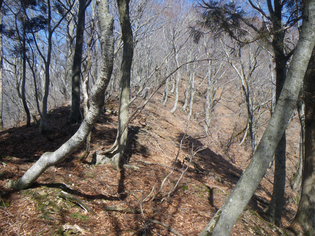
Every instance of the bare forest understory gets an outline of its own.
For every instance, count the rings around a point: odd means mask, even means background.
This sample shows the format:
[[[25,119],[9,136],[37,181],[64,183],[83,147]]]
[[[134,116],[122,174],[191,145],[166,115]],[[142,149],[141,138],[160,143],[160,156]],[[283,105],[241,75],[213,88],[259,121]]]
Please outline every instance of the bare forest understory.
[[[204,99],[202,94],[195,94],[194,115],[189,121],[186,114],[180,107],[174,114],[170,113],[174,98],[170,96],[166,107],[160,101],[162,95],[158,92],[141,113],[129,126],[128,146],[125,155],[126,166],[119,171],[110,166],[92,166],[92,156],[95,152],[111,146],[115,139],[117,123],[117,116],[106,111],[99,120],[92,132],[91,152],[85,163],[80,163],[79,158],[84,152],[84,146],[68,157],[66,161],[48,169],[31,188],[21,191],[12,191],[6,187],[8,180],[15,180],[21,177],[25,172],[44,152],[53,151],[66,141],[77,129],[79,125],[63,127],[70,112],[69,107],[65,106],[51,111],[47,119],[51,130],[44,136],[39,135],[38,128],[34,123],[30,128],[22,126],[4,130],[0,134],[0,235],[198,235],[224,202],[238,180],[242,172],[250,162],[251,146],[248,141],[239,146],[243,133],[237,135],[244,128],[246,120],[245,106],[241,115],[235,115],[242,101],[225,102],[223,100],[216,106],[208,137],[204,131]],[[281,230],[268,222],[264,213],[272,195],[273,168],[269,168],[264,178],[254,196],[234,227],[231,235],[281,235]],[[282,223],[285,228],[295,217],[297,194],[291,190],[290,181],[296,171],[298,152],[299,123],[294,117],[288,129],[286,204]],[[113,96],[105,103],[108,110],[118,109],[118,99]],[[264,122],[265,126],[269,118],[267,114]],[[135,109],[136,105],[132,105],[130,110]],[[136,103],[140,104],[143,100],[139,99]]]

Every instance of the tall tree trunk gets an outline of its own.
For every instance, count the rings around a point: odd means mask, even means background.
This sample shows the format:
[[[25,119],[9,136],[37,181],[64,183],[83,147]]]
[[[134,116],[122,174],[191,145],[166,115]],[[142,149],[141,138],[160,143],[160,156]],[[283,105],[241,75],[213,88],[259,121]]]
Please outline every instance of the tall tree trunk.
[[[118,6],[121,29],[122,33],[123,45],[123,55],[121,67],[120,92],[119,116],[118,119],[118,127],[116,140],[112,148],[104,153],[96,156],[96,164],[103,164],[109,162],[117,168],[119,168],[122,163],[122,159],[124,151],[126,146],[128,134],[129,107],[130,85],[130,79],[131,67],[133,55],[133,37],[129,14],[129,4],[130,0],[117,0]]]
[[[94,19],[95,19],[94,15],[94,11],[93,13],[91,25],[91,35],[88,42],[87,41],[87,46],[86,55],[87,55],[85,68],[82,86],[83,93],[84,100],[83,98],[84,117],[88,114],[89,106],[88,102],[89,98],[88,94],[89,88],[88,84],[89,82],[89,72],[91,71],[92,63],[92,54],[91,52],[92,48],[93,38],[95,27]],[[86,149],[82,156],[81,156],[79,161],[84,162],[88,156],[90,152],[91,134],[93,133],[90,131],[87,137],[86,142]]]
[[[277,146],[280,141],[295,108],[300,90],[310,57],[315,44],[315,0],[306,1],[304,13],[303,24],[299,40],[293,56],[285,83],[282,90],[274,112],[272,116],[261,140],[255,151],[250,164],[243,173],[233,191],[212,220],[207,225],[200,235],[203,236],[210,235],[213,228],[212,236],[217,236],[219,235],[226,236],[230,234],[235,223],[257,188],[263,177],[275,152]]]
[[[2,32],[0,32],[0,130],[4,129],[3,128],[3,47],[2,36]],[[2,25],[3,16],[2,9],[2,1],[0,1],[0,25]]]
[[[275,167],[274,182],[272,199],[268,207],[267,212],[269,214],[270,220],[278,226],[282,225],[281,224],[282,211],[284,206],[284,196],[286,173],[286,136],[284,132],[275,152]],[[284,83],[286,78],[286,65],[287,61],[284,56],[282,52],[277,51],[275,49],[276,73],[276,104],[278,100]],[[279,39],[279,42],[275,42],[278,44],[282,44]],[[279,46],[283,50],[282,46],[277,45],[279,51]]]
[[[267,212],[269,214],[270,220],[278,226],[282,225],[281,224],[282,211],[284,206],[284,196],[286,173],[286,136],[284,132],[282,137],[275,152],[275,167],[274,182],[272,199],[268,207]],[[273,25],[274,32],[279,32],[274,34],[272,44],[273,49],[275,56],[276,83],[276,103],[277,103],[284,83],[286,78],[286,65],[289,58],[284,54],[284,40],[285,32],[282,25],[282,13],[283,7],[280,1],[274,0],[273,3],[274,7],[274,11],[270,13]]]
[[[67,15],[67,19],[68,23],[67,28],[68,33],[67,36],[67,49],[66,64],[66,68],[64,81],[65,89],[64,87],[64,92],[66,99],[71,98],[72,80],[72,74],[73,60],[75,48],[74,40],[75,36],[74,30],[73,13]],[[71,106],[71,102],[70,100],[70,104]]]
[[[176,72],[175,87],[175,98],[174,105],[171,111],[169,112],[174,113],[176,111],[178,103],[179,97],[179,87],[181,76],[179,70]],[[174,60],[175,58],[175,64],[177,69],[179,67],[178,56],[178,51],[177,53],[175,42],[173,42],[173,46],[175,55]]]
[[[301,191],[301,187],[303,170],[304,166],[305,158],[305,102],[301,99],[299,99],[298,104],[298,111],[301,128],[299,146],[299,160],[296,173],[294,175],[293,179],[291,179],[291,187],[293,191],[298,191],[300,196]]]
[[[167,79],[165,83],[165,86],[163,94],[161,101],[164,107],[166,104],[168,99],[169,87],[169,79]]]
[[[67,122],[71,124],[80,122],[82,118],[80,108],[80,89],[81,67],[83,48],[84,37],[85,19],[85,12],[87,0],[80,0],[79,3],[79,13],[77,26],[76,33],[76,42],[74,55],[72,69],[72,81],[71,88],[72,86],[71,99],[71,110],[70,115]]]
[[[26,115],[26,126],[29,127],[31,118],[30,113],[26,99],[26,93],[25,89],[26,83],[26,27],[26,10],[24,6],[23,9],[23,23],[22,48],[22,76],[21,93],[21,97],[23,105]]]
[[[314,124],[315,116],[315,99],[314,101],[315,93],[315,52],[313,49],[313,55],[311,59],[309,64],[308,71],[305,76],[304,84],[304,88],[303,95],[305,103],[305,163],[303,171],[301,199],[299,205],[296,217],[292,225],[292,227],[296,233],[301,233],[304,235],[315,235],[315,122]],[[300,231],[298,226],[301,226],[302,232],[297,232]]]
[[[161,101],[164,107],[166,104],[168,99],[169,91],[169,86],[170,80],[168,77],[165,82],[165,86]],[[166,75],[168,72],[168,67],[166,67]],[[168,62],[168,61],[167,58],[165,63],[167,66]]]
[[[91,92],[90,107],[89,111],[80,126],[78,130],[70,139],[54,152],[45,152],[40,158],[18,181],[9,183],[10,187],[17,189],[24,189],[28,187],[49,167],[61,162],[81,145],[84,141],[98,119],[101,109],[104,103],[104,93],[110,79],[113,67],[114,44],[113,27],[113,18],[109,13],[108,4],[108,0],[97,1],[97,12],[100,36],[102,60],[102,66],[100,76],[97,80]]]
[[[50,0],[47,1],[48,5],[47,9],[48,11],[48,40],[47,45],[48,43],[47,52],[47,57],[45,61],[44,62],[45,78],[44,83],[44,92],[42,108],[42,113],[39,130],[41,132],[39,133],[43,133],[47,130],[46,121],[48,106],[49,87],[50,81],[50,69],[52,45],[52,38],[51,19],[51,9]]]
[[[212,81],[212,77],[211,68],[212,62],[213,61],[209,60],[208,65],[207,84],[206,95],[205,114],[205,124],[204,128],[207,135],[209,129],[212,116],[212,108],[211,104],[213,103],[214,95],[214,85]]]
[[[195,89],[194,85],[195,81],[195,71],[194,73],[195,67],[195,63],[193,63],[192,68],[192,70],[190,74],[190,89],[189,93],[190,91],[189,107],[189,111],[188,115],[189,119],[191,118],[193,110],[193,105]]]
[[[190,92],[191,82],[191,78],[192,68],[190,63],[188,64],[187,65],[187,73],[186,86],[186,90],[184,95],[185,95],[184,105],[182,107],[183,110],[186,111],[189,101]],[[192,54],[190,51],[187,57],[187,61],[191,61],[191,54]]]

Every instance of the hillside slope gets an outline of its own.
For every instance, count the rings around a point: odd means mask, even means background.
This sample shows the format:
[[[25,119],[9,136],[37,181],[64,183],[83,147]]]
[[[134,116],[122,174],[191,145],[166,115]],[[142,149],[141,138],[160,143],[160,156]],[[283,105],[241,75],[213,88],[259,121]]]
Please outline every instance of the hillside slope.
[[[12,191],[6,188],[7,179],[17,180],[42,153],[55,150],[75,132],[78,126],[62,127],[69,113],[69,108],[65,106],[51,111],[48,118],[51,131],[45,136],[40,136],[34,124],[30,129],[22,126],[5,130],[0,133],[0,192],[1,196],[0,207],[0,235],[7,235],[175,235],[198,235],[223,203],[235,185],[243,170],[250,163],[250,144],[238,145],[240,137],[229,140],[234,128],[241,130],[243,116],[237,121],[231,109],[222,104],[217,106],[212,123],[211,131],[208,136],[204,133],[202,112],[203,106],[202,97],[196,96],[194,116],[189,120],[184,112],[179,108],[173,115],[169,112],[172,106],[172,97],[165,108],[160,102],[161,94],[157,94],[136,119],[132,121],[129,127],[128,146],[125,155],[127,166],[119,171],[109,166],[94,166],[90,163],[94,152],[111,146],[115,139],[117,116],[106,113],[99,120],[92,134],[92,151],[85,164],[77,161],[84,150],[83,146],[59,165],[48,169],[36,182],[32,188],[21,191]],[[280,230],[265,221],[263,211],[269,202],[272,189],[273,172],[270,168],[247,208],[233,228],[232,235],[278,235]],[[297,160],[296,155],[297,123],[293,122],[288,130],[289,142],[288,180],[293,176]],[[286,191],[287,202],[284,210],[283,225],[287,226],[293,218],[296,210],[296,193],[292,192],[288,184]],[[106,105],[117,110],[118,100],[112,100]],[[190,164],[184,158],[193,160]]]

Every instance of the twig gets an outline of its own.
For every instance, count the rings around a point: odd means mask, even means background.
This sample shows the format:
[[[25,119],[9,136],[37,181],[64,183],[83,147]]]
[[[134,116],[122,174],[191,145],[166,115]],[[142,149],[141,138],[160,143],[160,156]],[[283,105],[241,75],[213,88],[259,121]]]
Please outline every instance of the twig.
[[[170,197],[170,195],[174,192],[177,187],[179,183],[183,177],[189,166],[188,165],[182,173],[181,176],[180,176],[172,190],[167,193],[166,195],[169,197]]]
[[[104,209],[102,210],[111,211],[116,211],[125,213],[140,214],[141,212],[140,210],[136,209],[131,209],[122,207],[114,206],[106,206],[102,208]]]
[[[159,190],[158,191],[151,200],[154,200],[157,195],[161,192],[165,182],[174,171],[175,169],[175,165],[174,165],[170,173],[164,178],[162,182]],[[186,134],[184,134],[180,142],[179,148],[177,153],[176,156],[174,163],[175,164],[178,159],[179,154],[182,148],[182,145],[184,138],[185,140]]]
[[[153,193],[153,192],[155,188],[155,186],[153,186],[151,192],[141,201],[144,202],[149,198],[150,198]]]
[[[157,141],[157,146],[167,158],[171,159],[165,152],[161,147],[157,138],[152,136],[151,136],[154,140],[155,138],[156,143]]]
[[[171,169],[175,168],[174,167],[172,167],[162,164],[156,163],[152,163],[140,160],[137,161],[145,164],[148,165],[157,165]],[[176,168],[174,169],[176,170],[180,170]]]
[[[155,220],[148,220],[148,222],[160,225],[164,227],[169,231],[176,235],[180,236],[184,236],[172,227],[169,225],[159,221]]]

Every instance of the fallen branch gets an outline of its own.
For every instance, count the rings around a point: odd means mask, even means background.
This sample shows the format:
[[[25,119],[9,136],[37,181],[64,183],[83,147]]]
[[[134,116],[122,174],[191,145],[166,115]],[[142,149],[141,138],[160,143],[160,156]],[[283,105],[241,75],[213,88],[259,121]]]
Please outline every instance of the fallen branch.
[[[90,207],[86,204],[80,199],[71,194],[67,193],[68,192],[61,191],[59,195],[62,198],[70,201],[78,205],[83,209],[88,212],[90,212],[94,214],[95,216],[96,214],[91,207]]]

